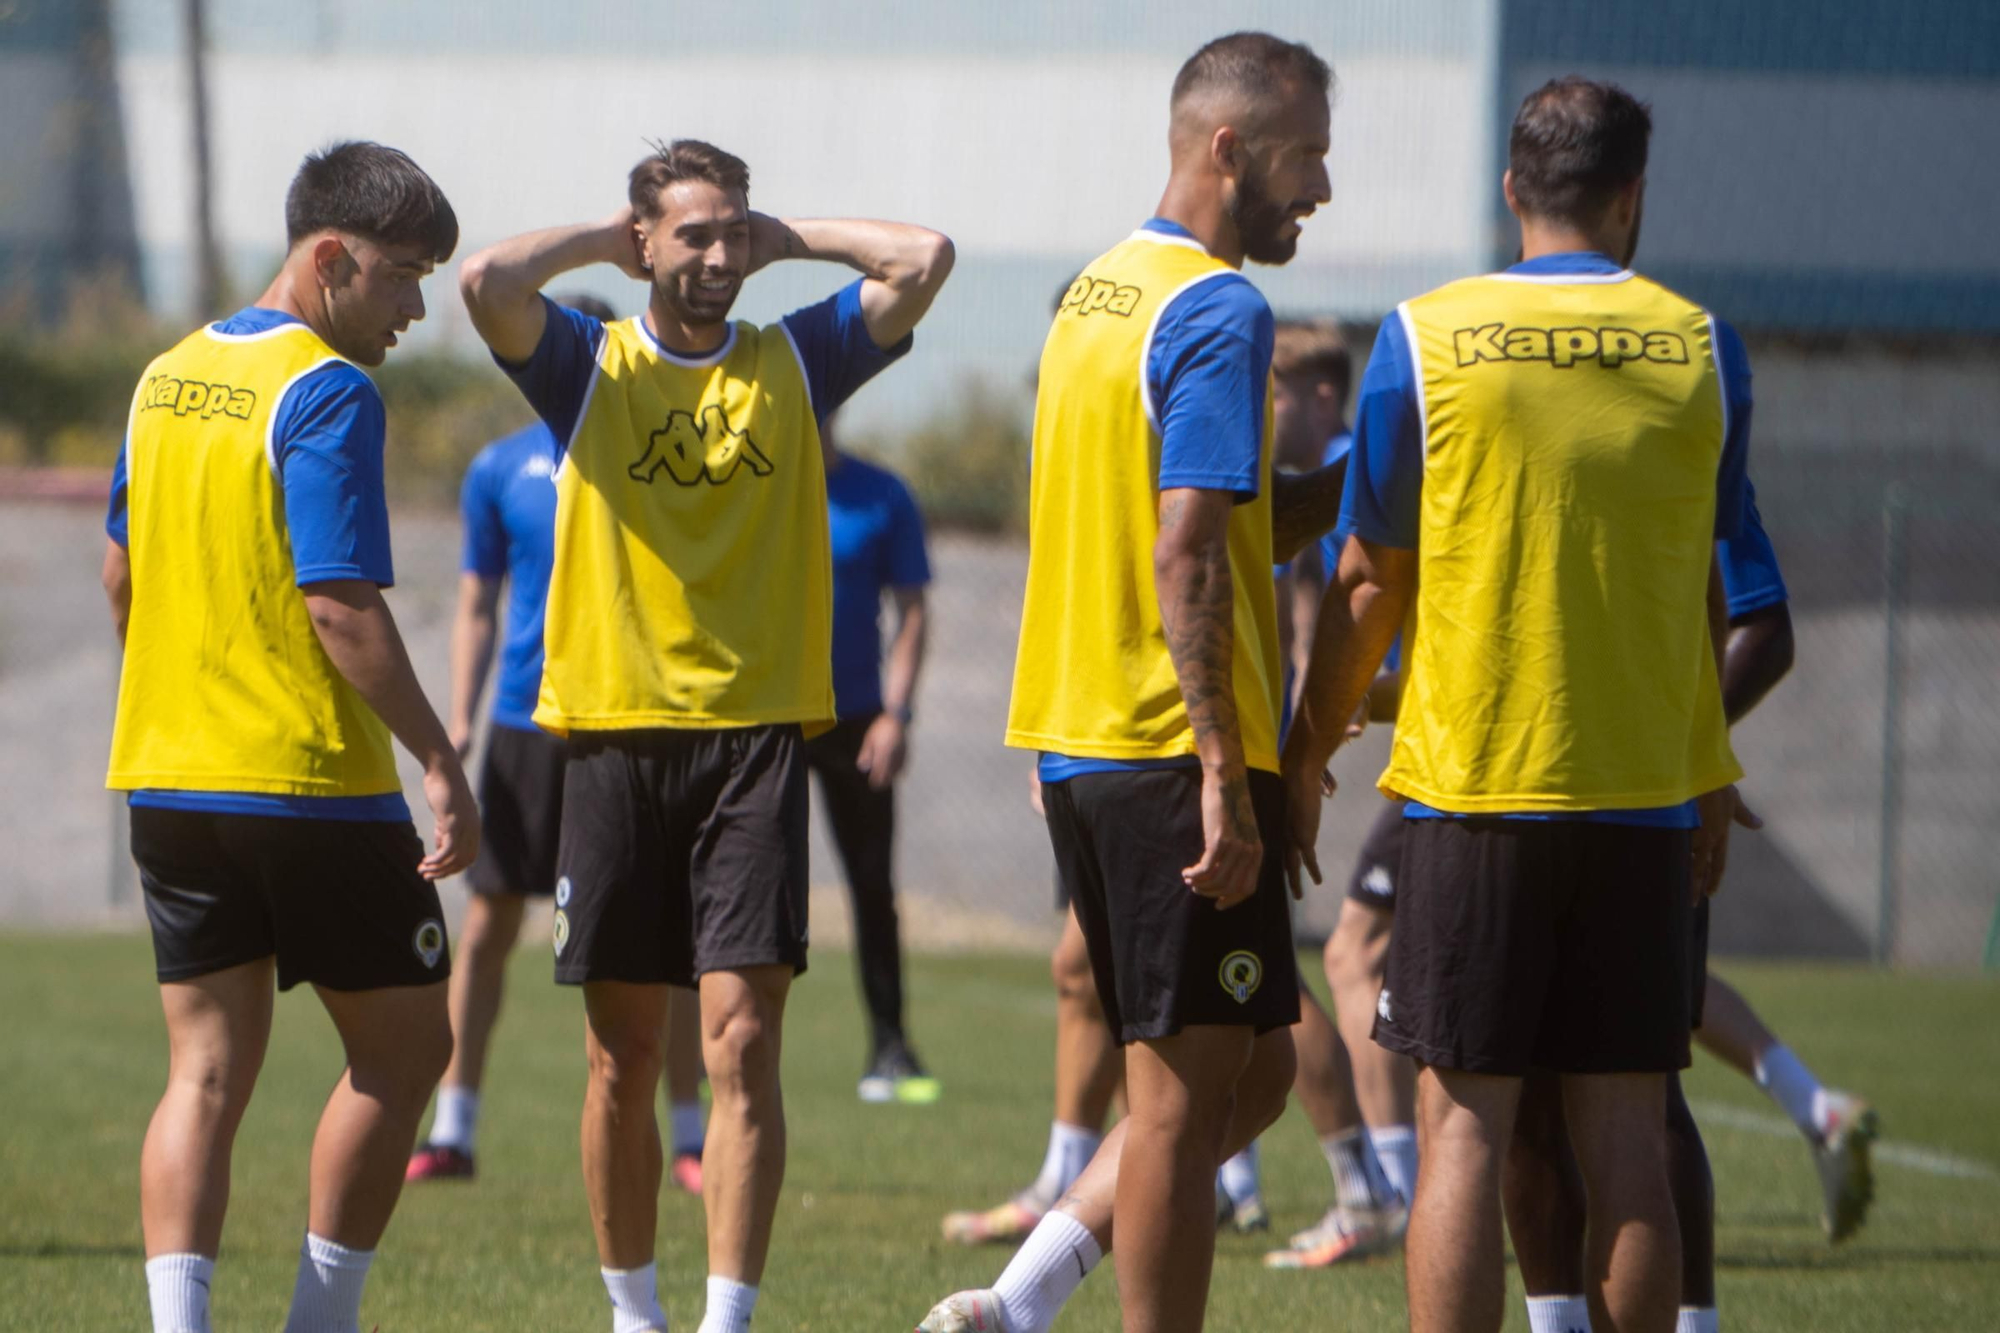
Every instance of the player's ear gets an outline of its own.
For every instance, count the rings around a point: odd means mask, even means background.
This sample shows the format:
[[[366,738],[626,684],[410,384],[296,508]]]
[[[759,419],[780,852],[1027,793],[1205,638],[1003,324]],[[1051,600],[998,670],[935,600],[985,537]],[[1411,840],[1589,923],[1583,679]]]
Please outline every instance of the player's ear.
[[[327,232],[310,242],[310,255],[315,276],[323,288],[336,289],[346,286],[356,271],[358,266],[346,243],[338,236]]]
[[[1511,168],[1503,171],[1502,185],[1503,197],[1510,211],[1519,217],[1520,209],[1515,193]]]
[[[1224,124],[1216,129],[1211,139],[1210,147],[1213,164],[1221,174],[1232,177],[1239,174],[1243,150],[1241,139],[1233,127]]]

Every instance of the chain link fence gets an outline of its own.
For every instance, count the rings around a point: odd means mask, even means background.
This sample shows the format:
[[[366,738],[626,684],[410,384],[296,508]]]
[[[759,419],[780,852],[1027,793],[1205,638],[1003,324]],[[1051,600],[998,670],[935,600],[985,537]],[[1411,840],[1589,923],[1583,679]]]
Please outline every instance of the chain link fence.
[[[1714,930],[1718,952],[1850,958],[1908,965],[1958,967],[2000,964],[2000,878],[1991,844],[2000,815],[2000,704],[1993,684],[2000,654],[2000,457],[1996,452],[1780,444],[1752,452],[1761,508],[1790,588],[1798,656],[1791,674],[1735,732],[1750,801],[1769,822],[1763,833],[1739,835]],[[932,655],[922,684],[913,770],[901,793],[900,870],[906,896],[1028,926],[1054,927],[1047,839],[1027,804],[1029,757],[1001,747],[1026,561],[1023,540],[946,534],[936,538]],[[1323,934],[1335,918],[1347,868],[1376,806],[1372,785],[1386,758],[1386,730],[1377,728],[1335,761],[1342,791],[1329,810],[1319,853],[1330,879],[1300,910],[1301,935]],[[837,875],[829,842],[815,848],[819,879]]]

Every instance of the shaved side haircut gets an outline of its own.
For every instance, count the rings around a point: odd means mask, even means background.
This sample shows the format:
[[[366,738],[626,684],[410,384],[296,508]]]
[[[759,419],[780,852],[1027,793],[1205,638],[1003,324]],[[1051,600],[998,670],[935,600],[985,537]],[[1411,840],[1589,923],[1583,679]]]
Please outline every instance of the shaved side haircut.
[[[1334,78],[1330,67],[1306,45],[1256,31],[1239,31],[1209,41],[1184,63],[1174,81],[1169,107],[1177,114],[1194,99],[1219,94],[1233,95],[1260,109],[1276,102],[1284,93],[1311,90],[1323,97],[1330,96]]]

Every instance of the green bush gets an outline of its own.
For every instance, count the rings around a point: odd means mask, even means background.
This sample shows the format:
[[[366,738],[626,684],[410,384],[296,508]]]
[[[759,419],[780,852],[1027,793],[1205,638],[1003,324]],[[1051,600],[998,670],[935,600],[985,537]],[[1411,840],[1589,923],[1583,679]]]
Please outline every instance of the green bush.
[[[959,387],[947,408],[900,439],[880,441],[862,451],[877,453],[903,472],[931,525],[987,533],[1016,533],[1026,531],[1029,443],[1025,411],[1017,396],[983,381],[971,380]]]
[[[0,321],[0,463],[110,467],[122,440],[133,392],[148,362],[185,332],[153,320],[136,302],[112,289],[79,292],[56,328],[36,330],[27,319]],[[859,452],[883,458],[905,474],[933,526],[990,533],[1025,530],[1029,447],[1025,411],[1018,394],[975,379],[958,388],[946,409],[907,433],[852,441]],[[486,443],[531,421],[530,411],[516,388],[483,357],[471,359],[447,353],[404,354],[370,372],[383,396],[389,425],[385,466],[391,495],[397,503],[451,504],[472,456]]]

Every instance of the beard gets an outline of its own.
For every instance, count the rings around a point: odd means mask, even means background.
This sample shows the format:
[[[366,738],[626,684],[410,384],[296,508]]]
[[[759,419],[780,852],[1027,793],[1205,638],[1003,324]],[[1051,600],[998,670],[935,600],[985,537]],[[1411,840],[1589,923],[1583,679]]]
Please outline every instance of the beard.
[[[726,321],[743,284],[739,275],[726,292],[718,294],[705,293],[698,285],[703,275],[698,271],[693,274],[656,274],[654,280],[655,293],[665,310],[677,320],[690,327],[719,324]]]
[[[1264,265],[1284,265],[1295,256],[1298,238],[1296,234],[1286,234],[1286,226],[1291,220],[1292,205],[1280,203],[1273,198],[1262,172],[1253,164],[1247,164],[1226,210],[1237,231],[1246,259]]]
[[[1631,229],[1625,244],[1623,254],[1618,257],[1621,268],[1630,268],[1637,252],[1643,219],[1643,204],[1635,207]]]

